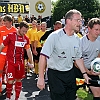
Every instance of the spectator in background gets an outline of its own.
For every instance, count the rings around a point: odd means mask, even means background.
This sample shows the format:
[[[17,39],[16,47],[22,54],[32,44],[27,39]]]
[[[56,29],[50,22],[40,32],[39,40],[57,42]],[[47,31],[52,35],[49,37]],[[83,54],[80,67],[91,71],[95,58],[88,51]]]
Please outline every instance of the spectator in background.
[[[82,26],[85,26],[85,20],[83,16],[82,19]]]
[[[40,21],[37,21],[37,26],[36,24],[37,30],[38,31],[42,30],[41,29],[41,25]]]
[[[27,34],[26,34],[30,40],[30,45],[31,43],[31,42],[33,39],[33,34],[37,32],[37,26],[36,28],[37,22],[38,21],[34,20],[32,22],[32,28],[28,29]]]
[[[42,21],[42,15],[38,15],[37,21],[40,21],[41,24]]]
[[[20,13],[18,16],[18,23],[22,22],[23,20],[23,18]]]
[[[65,17],[63,16],[62,20],[61,18],[62,27],[66,26],[65,25]]]
[[[33,14],[30,19],[31,24],[33,20],[37,20],[35,16]]]
[[[40,40],[41,37],[45,34],[47,25],[46,22],[42,22],[41,25],[41,30],[39,31],[35,34],[35,39],[33,47],[32,45],[34,57],[35,65],[35,73],[37,77],[38,75],[38,66],[39,58],[42,47]]]
[[[27,15],[26,15],[24,20],[28,23],[30,23],[30,20]]]
[[[28,29],[26,36],[27,35],[30,41],[30,46],[32,47],[32,43],[34,43],[34,34],[37,33],[37,28],[36,24],[37,26],[37,22],[38,21],[34,20],[32,22],[32,28]],[[25,54],[27,58],[26,50],[25,53]],[[30,72],[30,71],[31,70],[27,71]],[[33,48],[31,48],[31,49],[32,49]],[[29,75],[29,74],[28,73],[28,75]]]
[[[45,41],[47,38],[52,32],[62,28],[62,24],[61,21],[56,21],[54,24],[53,29],[46,31],[44,35],[40,38],[40,42],[43,41]]]

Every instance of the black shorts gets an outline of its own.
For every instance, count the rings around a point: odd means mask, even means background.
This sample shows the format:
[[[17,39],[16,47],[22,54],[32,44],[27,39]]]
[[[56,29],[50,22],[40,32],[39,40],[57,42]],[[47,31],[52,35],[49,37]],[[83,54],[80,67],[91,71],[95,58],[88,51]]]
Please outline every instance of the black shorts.
[[[36,48],[36,50],[38,54],[37,56],[35,55],[33,55],[34,60],[38,60],[39,61],[40,54],[42,47],[38,47],[40,48]]]
[[[60,71],[49,69],[48,70],[48,80],[50,91],[50,95],[52,100],[75,100],[76,90],[76,81],[74,71],[74,69],[72,69],[69,71]]]
[[[83,80],[83,76],[80,70],[79,68],[78,70],[78,68],[74,66],[74,69],[76,78],[82,78]],[[93,80],[99,80],[99,76],[91,75],[87,75]]]

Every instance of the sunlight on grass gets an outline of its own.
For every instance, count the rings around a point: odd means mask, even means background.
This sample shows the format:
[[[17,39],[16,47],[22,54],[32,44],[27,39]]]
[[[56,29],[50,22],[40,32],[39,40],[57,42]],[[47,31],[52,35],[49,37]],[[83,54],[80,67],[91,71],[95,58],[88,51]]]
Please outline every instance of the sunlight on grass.
[[[77,92],[78,98],[80,98],[82,100],[93,100],[93,98],[92,94],[89,93],[84,90],[85,89],[80,88]]]

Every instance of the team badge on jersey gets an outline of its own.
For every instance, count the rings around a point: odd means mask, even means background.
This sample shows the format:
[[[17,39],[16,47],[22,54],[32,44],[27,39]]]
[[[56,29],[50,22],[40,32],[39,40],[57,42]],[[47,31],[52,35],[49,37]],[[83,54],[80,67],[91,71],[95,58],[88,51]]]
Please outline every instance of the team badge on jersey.
[[[18,47],[24,47],[26,43],[26,42],[15,41],[15,46]]]

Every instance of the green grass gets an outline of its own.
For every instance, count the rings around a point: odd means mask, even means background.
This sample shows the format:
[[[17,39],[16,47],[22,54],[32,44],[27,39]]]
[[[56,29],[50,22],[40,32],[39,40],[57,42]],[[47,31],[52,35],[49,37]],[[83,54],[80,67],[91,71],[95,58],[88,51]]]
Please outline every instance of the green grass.
[[[80,98],[80,100],[93,100],[93,98],[92,94],[88,93],[88,92],[81,88],[78,90],[77,91],[78,98]]]

